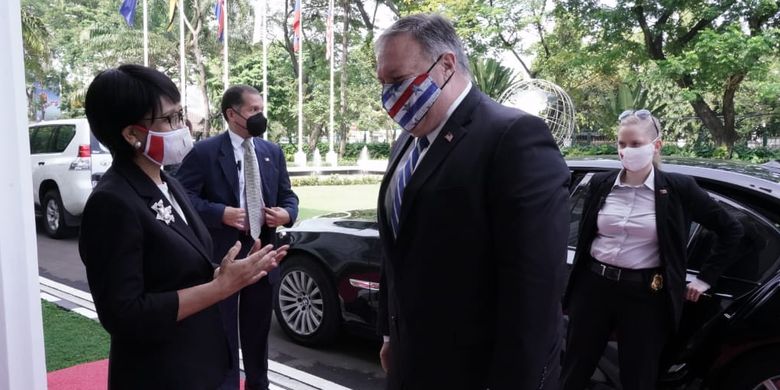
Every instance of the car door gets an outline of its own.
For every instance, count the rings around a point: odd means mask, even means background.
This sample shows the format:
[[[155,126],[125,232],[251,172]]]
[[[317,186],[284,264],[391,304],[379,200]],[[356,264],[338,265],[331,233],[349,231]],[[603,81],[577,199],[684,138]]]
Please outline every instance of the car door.
[[[714,193],[709,193],[728,212],[743,225],[744,234],[738,246],[734,251],[733,263],[727,268],[712,289],[696,303],[686,302],[677,338],[670,343],[671,356],[682,350],[691,339],[707,339],[699,336],[708,329],[707,324],[724,312],[732,312],[736,300],[750,293],[760,286],[780,268],[780,227],[761,214],[744,205]],[[687,279],[692,280],[698,274],[701,267],[709,258],[711,249],[717,239],[716,233],[696,223],[692,223],[688,250]]]
[[[40,199],[39,189],[42,180],[42,176],[40,170],[45,167],[51,158],[52,145],[56,132],[57,126],[47,125],[43,126],[34,126],[29,128],[30,149],[31,161],[31,168],[34,200],[37,205]]]

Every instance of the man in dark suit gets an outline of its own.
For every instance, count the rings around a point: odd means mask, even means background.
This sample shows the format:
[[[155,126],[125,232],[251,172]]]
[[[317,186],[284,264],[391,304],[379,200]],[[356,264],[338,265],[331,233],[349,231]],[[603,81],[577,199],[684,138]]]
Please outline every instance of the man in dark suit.
[[[223,115],[229,126],[229,130],[215,137],[198,142],[184,160],[176,176],[187,190],[193,205],[203,219],[214,241],[214,262],[239,239],[242,243],[242,251],[251,247],[250,243],[258,236],[263,244],[273,243],[277,226],[291,226],[297,217],[298,199],[291,188],[284,155],[279,146],[259,138],[266,130],[266,121],[262,113],[265,101],[254,87],[239,85],[228,88],[223,97],[221,107]],[[240,324],[240,335],[247,389],[267,389],[269,385],[267,374],[268,335],[272,308],[272,286],[279,278],[277,270],[271,272],[267,278],[247,287],[221,303],[220,307],[234,358],[238,360],[238,329]],[[239,372],[237,366],[223,384],[222,389],[239,389]]]
[[[378,215],[384,254],[380,292],[379,328],[385,338],[380,355],[390,389],[558,389],[561,339],[561,299],[567,246],[569,211],[568,198],[569,171],[549,130],[540,118],[500,105],[472,86],[467,57],[451,23],[439,16],[415,15],[398,20],[377,41],[377,77],[384,86],[381,104],[406,132],[395,142],[379,194]]]

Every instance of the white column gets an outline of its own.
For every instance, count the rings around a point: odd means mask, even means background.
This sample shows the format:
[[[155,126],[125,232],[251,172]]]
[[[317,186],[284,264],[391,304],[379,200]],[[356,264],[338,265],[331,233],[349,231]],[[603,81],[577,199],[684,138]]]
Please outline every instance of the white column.
[[[0,97],[0,117],[4,118],[6,129],[4,136],[5,150],[0,155],[0,243],[0,389],[26,389],[43,390],[47,387],[44,354],[36,242],[28,132],[27,113],[20,13],[20,0],[5,0],[0,3],[0,65],[0,84],[5,88]]]

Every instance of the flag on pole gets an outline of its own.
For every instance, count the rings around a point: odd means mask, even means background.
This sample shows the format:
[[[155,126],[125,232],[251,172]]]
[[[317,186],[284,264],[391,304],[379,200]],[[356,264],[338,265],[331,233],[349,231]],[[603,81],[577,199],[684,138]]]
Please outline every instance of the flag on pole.
[[[124,0],[119,10],[120,13],[126,21],[129,26],[134,26],[135,8],[136,8],[137,0]]]
[[[329,9],[328,11],[326,25],[326,59],[329,60],[332,54],[333,40],[333,9]]]
[[[294,52],[298,52],[300,48],[302,35],[301,26],[301,7],[300,0],[296,0],[295,5],[293,11],[293,48]]]
[[[171,31],[175,15],[175,12],[177,5],[178,0],[169,0],[168,15],[168,23],[166,29],[167,31]]]
[[[218,41],[222,42],[223,40],[225,18],[224,0],[217,0],[215,7],[215,14],[218,24],[217,37],[218,35]]]

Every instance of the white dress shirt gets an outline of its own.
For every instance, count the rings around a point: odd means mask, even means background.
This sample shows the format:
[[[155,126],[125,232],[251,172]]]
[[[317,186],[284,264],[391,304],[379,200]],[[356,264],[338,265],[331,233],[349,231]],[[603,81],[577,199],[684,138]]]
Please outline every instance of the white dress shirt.
[[[598,261],[621,268],[636,269],[655,268],[661,266],[656,224],[654,180],[655,172],[653,167],[650,173],[642,185],[632,186],[624,184],[622,180],[624,171],[620,172],[598,215],[597,221],[598,233],[591,246],[590,254]]]
[[[246,210],[245,178],[244,175],[244,163],[243,159],[244,149],[242,145],[245,139],[229,130],[228,132],[233,149],[238,175],[240,208]]]

